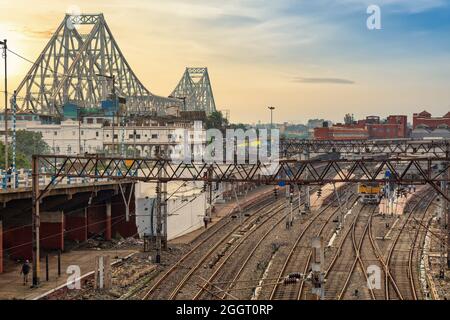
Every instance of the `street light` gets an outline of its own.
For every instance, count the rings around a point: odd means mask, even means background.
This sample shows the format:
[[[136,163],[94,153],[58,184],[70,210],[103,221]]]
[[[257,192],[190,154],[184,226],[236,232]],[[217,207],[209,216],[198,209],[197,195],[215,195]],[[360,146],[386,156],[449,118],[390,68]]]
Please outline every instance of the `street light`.
[[[268,109],[270,110],[271,116],[271,124],[270,128],[272,129],[273,125],[273,110],[276,108],[272,106],[269,106]]]
[[[4,114],[5,120],[4,118],[5,126],[5,170],[8,170],[8,137],[7,116],[8,95],[7,84],[7,40],[5,39],[2,41],[0,41],[0,45],[4,46],[3,47],[3,56],[5,60],[5,84],[4,95],[5,101],[4,110]]]

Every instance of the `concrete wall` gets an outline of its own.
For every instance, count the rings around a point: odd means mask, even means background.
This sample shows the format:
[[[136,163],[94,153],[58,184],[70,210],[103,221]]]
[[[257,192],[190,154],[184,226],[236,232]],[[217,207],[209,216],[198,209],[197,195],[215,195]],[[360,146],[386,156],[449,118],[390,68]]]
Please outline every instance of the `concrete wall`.
[[[5,253],[9,255],[10,258],[14,260],[19,259],[25,259],[32,260],[32,229],[30,224],[26,226],[11,227],[7,229],[4,229],[3,234],[4,249]]]
[[[185,188],[178,189],[181,185],[173,183],[168,185],[168,197],[170,197],[167,203],[168,217],[167,234],[169,240],[195,230],[203,226],[203,218],[205,211],[205,194],[200,187],[199,189],[197,184],[187,184]],[[155,202],[156,196],[154,183],[139,183],[136,192],[136,211],[137,217],[136,221],[139,234],[142,237],[144,233],[151,233],[152,227],[151,225],[152,221],[152,210],[156,210]],[[156,222],[153,217],[153,230],[155,230]],[[174,193],[177,189],[182,192]]]
[[[65,235],[66,239],[74,241],[80,241],[78,242],[86,241],[88,237],[88,231],[87,224],[88,226],[87,216],[87,211],[83,208],[79,210],[79,211],[65,216],[65,231],[66,229]]]

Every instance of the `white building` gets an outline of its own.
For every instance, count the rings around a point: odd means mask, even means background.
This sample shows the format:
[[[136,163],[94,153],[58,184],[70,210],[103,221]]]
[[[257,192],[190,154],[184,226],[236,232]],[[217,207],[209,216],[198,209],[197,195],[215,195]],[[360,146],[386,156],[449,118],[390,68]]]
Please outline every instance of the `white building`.
[[[194,128],[194,121],[184,121],[177,118],[169,118],[165,120],[156,120],[144,119],[138,122],[130,123],[124,126],[119,126],[116,119],[114,125],[112,119],[98,116],[84,117],[79,121],[69,119],[56,123],[49,123],[41,122],[37,116],[31,115],[17,115],[16,130],[23,130],[41,133],[44,141],[48,144],[52,153],[64,155],[74,155],[82,153],[104,153],[112,150],[113,145],[116,151],[122,154],[122,150],[129,150],[128,154],[136,152],[135,156],[154,156],[155,147],[163,145],[175,145],[181,138],[181,134],[188,133],[190,142],[202,143],[205,138],[201,123]],[[8,121],[8,128],[12,131],[12,121]],[[198,130],[202,131],[199,136]]]

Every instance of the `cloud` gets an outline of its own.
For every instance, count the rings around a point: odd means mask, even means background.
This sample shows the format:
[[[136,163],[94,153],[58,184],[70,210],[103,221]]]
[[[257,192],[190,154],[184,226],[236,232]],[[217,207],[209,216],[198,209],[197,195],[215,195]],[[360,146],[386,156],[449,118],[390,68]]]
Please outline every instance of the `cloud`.
[[[340,78],[327,78],[317,77],[309,78],[297,77],[292,80],[293,82],[304,83],[318,83],[322,84],[324,83],[333,84],[354,84],[356,83],[352,80]]]
[[[21,31],[22,33],[28,35],[26,36],[41,38],[49,39],[53,34],[55,30],[50,29],[46,30],[41,30],[33,29],[26,27],[24,28],[22,28]]]

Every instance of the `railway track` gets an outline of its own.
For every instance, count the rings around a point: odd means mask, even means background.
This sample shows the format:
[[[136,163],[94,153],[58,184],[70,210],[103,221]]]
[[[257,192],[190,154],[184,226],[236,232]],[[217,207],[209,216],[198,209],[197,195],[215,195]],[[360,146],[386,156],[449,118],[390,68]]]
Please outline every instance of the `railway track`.
[[[340,208],[331,208],[331,205],[339,199],[335,199],[323,208],[309,220],[302,231],[296,239],[289,252],[280,270],[276,279],[283,279],[283,277],[291,273],[304,271],[302,272],[306,274],[308,270],[311,257],[311,250],[310,245],[302,246],[303,242],[302,241],[307,233],[312,230],[311,236],[320,235],[332,219],[339,212]],[[274,285],[269,298],[271,300],[294,300],[299,299],[304,286],[303,282],[289,285],[283,285],[280,280]],[[317,222],[319,217],[323,216],[325,215],[321,228],[316,232],[310,227],[315,226],[313,222]],[[345,189],[348,191],[352,186],[346,185]],[[302,261],[306,261],[306,265],[302,265]],[[353,199],[353,202],[357,199]],[[326,211],[329,214],[325,214]]]
[[[234,253],[254,231],[259,229],[265,224],[283,211],[286,204],[285,200],[280,200],[278,204],[270,204],[259,209],[250,216],[257,216],[252,219],[248,218],[243,222],[249,227],[245,230],[238,224],[228,232],[221,230],[225,235],[221,238],[215,235],[211,235],[207,236],[163,274],[143,296],[143,299],[155,299],[162,298],[175,299],[180,297],[185,298],[192,298],[188,292],[194,291],[194,286],[198,287],[199,279],[204,280],[202,276],[193,277],[199,273],[206,277],[208,272],[202,272],[205,267],[201,268],[208,260],[215,260],[209,268],[215,270],[213,274],[215,276],[232,254],[228,254],[228,252]],[[192,297],[196,298],[205,291],[210,291],[203,287]],[[282,214],[282,218],[277,221],[275,225],[279,225],[286,216]],[[219,251],[224,245],[228,249]],[[259,220],[265,215],[269,217],[264,217],[264,221]],[[168,289],[175,287],[169,294]],[[214,245],[206,246],[207,242]],[[265,212],[273,212],[269,215]],[[214,258],[215,253],[218,258]],[[295,198],[294,203],[298,201]],[[270,197],[269,200],[274,201]]]
[[[413,275],[418,272],[413,272],[413,266],[418,263],[413,258],[417,240],[419,236],[419,230],[416,230],[411,246],[406,250],[400,249],[394,250],[398,244],[400,237],[404,236],[404,231],[405,227],[411,219],[413,213],[419,211],[425,207],[425,211],[429,206],[431,201],[423,201],[426,196],[419,197],[406,217],[389,250],[386,259],[383,259],[383,255],[373,235],[373,218],[377,207],[362,206],[353,220],[350,226],[346,231],[325,273],[326,283],[326,299],[334,299],[357,298],[377,300],[388,299],[393,298],[389,294],[390,287],[396,294],[399,299],[404,299],[405,284],[408,282],[412,292],[415,292],[417,277]],[[381,277],[384,277],[384,288],[377,290],[373,287],[359,284],[368,282],[367,268],[370,263],[380,266]],[[405,268],[404,272],[396,272],[391,269],[393,252],[408,252],[408,269]],[[406,274],[409,281],[399,280],[399,274]],[[402,242],[409,245],[411,241],[407,242]],[[351,292],[350,288],[354,290],[351,297]],[[369,238],[369,242],[364,240]],[[354,296],[357,291],[358,296]],[[359,270],[359,274],[355,271]]]
[[[344,226],[344,232],[333,257],[324,273],[324,277],[326,282],[325,287],[325,299],[338,299],[342,296],[342,292],[345,291],[348,284],[349,277],[352,275],[354,267],[357,262],[357,254],[354,253],[355,247],[355,230],[358,219],[361,213],[366,207],[365,205],[358,205],[357,211],[350,225],[346,227]],[[348,238],[351,234],[352,239]]]
[[[253,233],[252,237],[256,238],[254,242],[251,241],[245,244],[248,248],[240,251],[236,256],[231,255],[239,248],[237,246],[223,262],[220,269],[219,267],[206,281],[206,284],[211,284],[212,281],[220,276],[221,283],[215,283],[215,285],[225,285],[225,289],[222,289],[222,294],[220,298],[224,299],[232,297],[228,292],[231,290],[236,293],[236,295],[247,299],[254,294],[255,287],[262,288],[257,284],[262,278],[254,272],[247,275],[252,279],[248,280],[239,280],[245,270],[250,268],[249,265],[254,264],[256,259],[261,259],[260,262],[269,263],[270,259],[274,253],[267,258],[267,251],[270,251],[270,244],[273,244],[273,238],[268,236],[276,232],[279,235],[283,233],[282,222],[286,220],[287,215],[284,215],[277,220],[273,225],[260,235]],[[206,297],[205,296],[203,287],[196,295],[194,298],[197,299]],[[241,283],[245,284],[243,288],[235,288],[236,283]],[[233,266],[233,261],[239,264]],[[253,270],[258,269],[253,266]],[[234,260],[230,258],[234,256]],[[210,298],[213,295],[209,294]],[[254,259],[256,255],[258,258]],[[224,264],[226,267],[222,268]],[[264,256],[264,250],[266,254]],[[243,261],[241,265],[240,261]]]
[[[222,232],[223,236],[219,238],[215,233],[205,238],[200,242],[160,277],[156,283],[144,295],[143,299],[156,298],[163,298],[174,299],[178,297],[185,286],[191,285],[190,291],[192,291],[192,283],[189,282],[196,272],[205,264],[208,259],[214,260],[214,254],[217,253],[218,258],[211,268],[216,268],[217,263],[220,269],[223,264],[219,261],[226,255],[228,250],[235,250],[236,247],[229,249],[233,246],[240,245],[243,239],[249,237],[254,230],[259,228],[281,212],[283,212],[286,204],[286,200],[282,199],[274,203],[270,203],[258,209],[243,221],[243,224],[238,223],[230,230]],[[224,245],[228,249],[224,252],[218,252]],[[197,284],[199,282],[196,278],[193,283]],[[167,292],[168,288],[173,288],[175,285],[174,289]],[[168,286],[168,280],[171,282]]]
[[[290,213],[281,213],[286,210],[282,210],[273,214],[265,221],[253,229],[252,233],[248,233],[240,239],[239,243],[235,245],[228,255],[221,262],[205,282],[198,292],[194,296],[194,300],[207,297],[214,297],[206,287],[210,286],[214,279],[220,277],[222,284],[229,284],[228,288],[223,290],[222,294],[214,296],[223,299],[235,296],[228,293],[232,289],[232,284],[236,282],[236,278],[240,275],[255,251],[259,248],[262,242],[278,227],[284,222]],[[223,281],[230,278],[229,274],[238,267],[243,258],[244,262],[236,273],[234,278],[228,282]],[[252,241],[246,241],[250,238],[255,238],[256,244]],[[239,251],[237,250],[244,246],[248,248]],[[240,253],[242,257],[238,257]],[[267,228],[262,228],[264,226]]]
[[[389,271],[396,280],[400,293],[396,291],[398,299],[405,300],[416,300],[423,295],[419,289],[417,274],[418,274],[418,261],[417,256],[413,253],[416,251],[417,241],[419,237],[420,229],[416,225],[412,236],[408,226],[415,226],[412,222],[414,215],[421,215],[420,221],[423,221],[434,198],[434,192],[427,192],[427,193],[416,202],[408,214],[395,237],[393,242],[388,252],[386,263],[389,267]],[[386,299],[395,299],[391,293],[391,289],[390,285],[386,285],[385,290]]]
[[[160,297],[164,299],[164,292],[157,292],[166,290],[160,290],[165,282],[177,283],[179,274],[184,274],[199,257],[210,249],[210,243],[213,243],[219,240],[224,233],[227,236],[233,233],[241,225],[236,220],[229,217],[225,217],[220,222],[209,229],[194,240],[194,246],[166,271],[162,275],[157,277],[156,282],[145,293],[141,298],[143,300]],[[265,206],[271,205],[272,198],[267,198],[263,203],[246,210],[252,213],[249,217],[245,217],[244,221],[248,220],[255,215],[257,215],[264,210]]]

